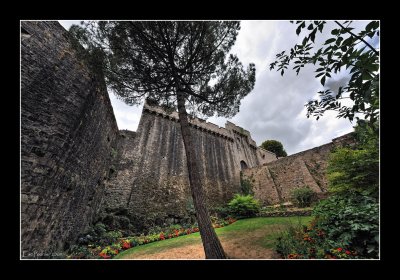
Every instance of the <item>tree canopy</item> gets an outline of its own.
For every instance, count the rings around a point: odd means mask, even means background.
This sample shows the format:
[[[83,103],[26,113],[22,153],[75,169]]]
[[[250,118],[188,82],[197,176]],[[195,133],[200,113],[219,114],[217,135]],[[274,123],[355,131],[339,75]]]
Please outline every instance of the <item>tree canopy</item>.
[[[278,157],[286,157],[287,155],[287,154],[283,147],[282,143],[276,140],[267,140],[263,142],[260,147],[264,148],[264,149],[274,153]]]
[[[118,97],[130,105],[139,104],[146,98],[162,106],[177,110],[177,99],[176,92],[178,88],[185,92],[186,105],[190,112],[206,117],[214,115],[232,117],[239,111],[240,101],[245,96],[253,89],[255,82],[255,64],[249,64],[246,71],[236,55],[232,54],[227,56],[236,39],[240,26],[240,22],[234,21],[145,21],[102,21],[86,23],[85,29],[78,26],[72,26],[70,31],[88,51],[101,63],[108,86],[116,93]]]
[[[293,64],[293,69],[298,74],[305,65],[312,64],[317,66],[315,77],[319,79],[324,87],[326,82],[334,74],[347,71],[349,76],[348,82],[340,86],[336,92],[329,88],[318,92],[320,100],[310,100],[305,105],[307,109],[307,117],[315,116],[317,120],[328,110],[338,111],[337,118],[348,118],[351,122],[354,118],[359,119],[358,114],[373,123],[379,119],[379,50],[370,42],[379,38],[379,21],[372,21],[367,24],[364,29],[358,32],[354,32],[353,21],[334,21],[336,27],[331,30],[331,37],[327,39],[321,47],[316,50],[315,39],[318,33],[322,33],[327,21],[296,21],[297,26],[296,31],[297,36],[304,30],[307,34],[300,44],[296,44],[289,51],[282,51],[276,55],[276,61],[270,63],[270,70],[275,69],[283,75],[288,66]],[[345,100],[351,100],[350,105],[344,103]]]

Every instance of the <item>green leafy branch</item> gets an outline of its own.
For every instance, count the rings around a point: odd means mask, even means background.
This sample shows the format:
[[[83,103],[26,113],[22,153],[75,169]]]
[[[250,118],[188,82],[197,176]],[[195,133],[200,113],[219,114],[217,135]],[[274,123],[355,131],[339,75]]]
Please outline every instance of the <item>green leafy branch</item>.
[[[332,37],[327,39],[321,48],[312,53],[315,46],[315,40],[317,32],[323,33],[326,21],[309,21],[307,25],[306,21],[296,21],[297,26],[295,34],[299,35],[304,28],[308,33],[303,39],[301,44],[296,44],[287,54],[285,50],[276,55],[276,61],[270,63],[270,70],[275,69],[283,75],[288,68],[290,64],[294,64],[293,69],[297,74],[309,63],[317,66],[315,77],[320,79],[321,84],[325,87],[326,80],[345,69],[349,70],[350,80],[335,92],[330,89],[319,91],[320,100],[311,100],[306,103],[308,118],[312,115],[318,120],[326,111],[331,110],[338,112],[337,118],[346,118],[352,121],[356,114],[363,114],[365,119],[369,120],[372,125],[379,117],[379,51],[366,40],[379,37],[379,21],[372,21],[366,25],[365,29],[356,34],[351,26],[352,21],[334,22],[338,27],[331,30]],[[352,105],[346,106],[341,103],[344,98],[352,100]]]

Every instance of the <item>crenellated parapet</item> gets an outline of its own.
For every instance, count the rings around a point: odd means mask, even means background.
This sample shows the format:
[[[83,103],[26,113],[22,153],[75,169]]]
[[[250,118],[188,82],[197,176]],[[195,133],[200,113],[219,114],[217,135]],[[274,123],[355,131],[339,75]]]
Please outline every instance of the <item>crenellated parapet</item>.
[[[243,127],[238,126],[231,122],[227,121],[225,125],[225,128],[228,130],[232,131],[235,137],[236,136],[243,137],[247,143],[252,149],[257,150],[258,148],[255,141],[251,138],[251,135],[249,131],[242,128]]]
[[[226,129],[214,124],[198,118],[189,118],[189,126],[193,128],[210,134],[219,137],[221,137],[232,142],[235,141],[234,140],[230,132]],[[153,114],[162,118],[168,119],[175,122],[179,122],[179,117],[178,112],[173,112],[169,113],[160,107],[152,106],[145,103],[143,110],[144,113],[148,113]]]

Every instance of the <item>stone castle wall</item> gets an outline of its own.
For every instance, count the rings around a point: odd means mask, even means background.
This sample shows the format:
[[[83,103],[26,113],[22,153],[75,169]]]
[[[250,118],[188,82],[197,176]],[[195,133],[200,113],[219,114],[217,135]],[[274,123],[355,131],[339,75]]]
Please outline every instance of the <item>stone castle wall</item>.
[[[244,171],[244,178],[248,179],[252,183],[255,196],[258,199],[265,205],[275,204],[288,201],[290,200],[291,192],[296,188],[303,187],[307,185],[318,194],[327,192],[327,184],[326,171],[329,154],[336,146],[350,145],[354,144],[353,134],[351,133],[334,139],[330,143],[320,146],[267,163],[261,166],[250,169]]]
[[[102,219],[107,223],[119,228],[128,218],[133,228],[140,231],[155,225],[162,226],[168,223],[190,222],[190,215],[193,208],[189,186],[185,152],[177,113],[173,112],[169,114],[158,107],[150,106],[145,104],[136,134],[126,131],[121,134],[125,144],[120,147],[116,168],[116,174],[107,184],[102,206],[103,214]],[[276,160],[275,155],[266,151],[258,151],[249,133],[245,135],[233,132],[229,125],[225,128],[221,128],[213,124],[195,118],[190,120],[190,125],[193,137],[197,160],[201,162],[200,169],[210,207],[222,205],[231,199],[235,193],[240,192],[240,179],[241,161],[245,161],[248,167],[258,166],[262,161]]]
[[[103,79],[94,77],[87,68],[77,57],[71,46],[67,31],[56,21],[22,21],[21,44],[21,242],[23,257],[32,257],[37,253],[62,250],[66,243],[75,239],[77,235],[90,225],[100,204],[104,188],[103,181],[108,175],[111,150],[115,147],[118,130],[116,122]]]

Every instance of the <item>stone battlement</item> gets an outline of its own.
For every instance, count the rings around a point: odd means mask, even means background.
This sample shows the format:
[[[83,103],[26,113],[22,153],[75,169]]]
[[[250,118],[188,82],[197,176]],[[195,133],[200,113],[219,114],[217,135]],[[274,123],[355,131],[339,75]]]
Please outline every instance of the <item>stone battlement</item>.
[[[227,121],[224,128],[212,123],[206,121],[199,118],[189,118],[189,122],[190,126],[196,129],[202,130],[207,132],[216,136],[225,138],[233,142],[235,134],[238,134],[246,137],[250,146],[254,149],[258,148],[255,141],[251,137],[250,132],[238,126],[231,122]],[[143,109],[144,112],[146,112],[158,115],[164,118],[167,118],[176,122],[179,122],[178,112],[175,111],[170,113],[166,112],[163,108],[156,106],[152,106],[146,103],[145,102]]]

